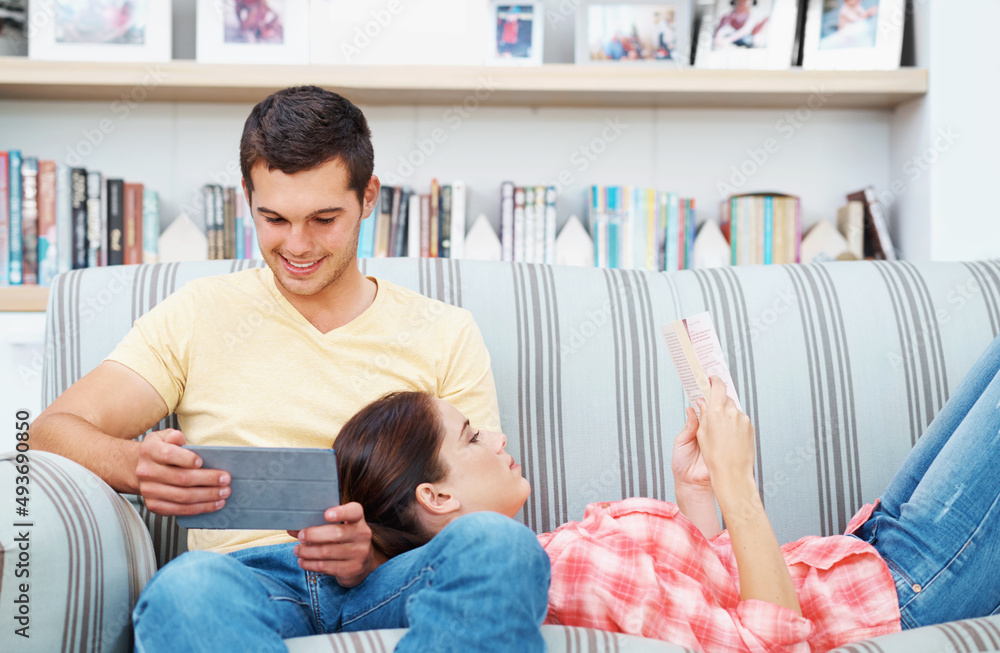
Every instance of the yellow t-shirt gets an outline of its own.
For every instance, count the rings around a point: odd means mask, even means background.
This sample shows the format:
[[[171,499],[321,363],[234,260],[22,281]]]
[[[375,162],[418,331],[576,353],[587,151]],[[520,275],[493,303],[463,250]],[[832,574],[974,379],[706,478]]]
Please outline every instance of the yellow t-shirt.
[[[378,287],[372,306],[351,322],[323,335],[281,295],[269,268],[258,268],[191,281],[139,319],[107,359],[121,363],[149,381],[177,417],[188,444],[330,448],[342,425],[364,405],[388,392],[400,390],[423,390],[451,402],[477,426],[490,430],[500,430],[496,392],[488,353],[471,313],[382,280],[373,279]],[[190,530],[188,548],[227,552],[248,547],[292,541],[285,531]]]

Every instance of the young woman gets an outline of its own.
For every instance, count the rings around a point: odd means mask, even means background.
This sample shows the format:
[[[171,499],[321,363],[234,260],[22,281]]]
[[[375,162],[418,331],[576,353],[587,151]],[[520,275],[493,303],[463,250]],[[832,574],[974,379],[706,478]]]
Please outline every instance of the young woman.
[[[672,464],[678,506],[645,498],[589,506],[585,518],[538,537],[552,564],[547,623],[603,628],[663,639],[686,647],[711,651],[774,650],[826,650],[848,642],[913,627],[995,613],[1000,607],[1000,583],[993,577],[1000,566],[1000,396],[1000,341],[997,337],[923,435],[877,503],[863,508],[852,520],[846,536],[808,537],[779,548],[753,479],[754,433],[747,416],[737,410],[720,380],[713,379],[710,399],[700,405],[701,420],[688,408],[688,422],[675,442]],[[416,392],[390,394],[366,407],[346,424],[336,440],[344,501],[362,504],[376,551],[389,559],[429,542],[461,516],[486,510],[514,517],[531,490],[512,457],[505,452],[505,435],[477,430],[447,402]],[[716,515],[716,499],[729,530],[721,531]]]

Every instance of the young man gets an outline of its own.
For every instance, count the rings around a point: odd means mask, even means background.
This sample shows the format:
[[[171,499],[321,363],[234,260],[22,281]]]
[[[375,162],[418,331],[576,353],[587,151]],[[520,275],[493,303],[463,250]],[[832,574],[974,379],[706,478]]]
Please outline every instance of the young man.
[[[488,428],[499,429],[498,409],[488,353],[470,314],[387,282],[361,275],[355,257],[361,221],[371,215],[380,191],[367,121],[359,109],[341,96],[315,87],[296,87],[277,92],[256,105],[246,122],[240,146],[243,185],[267,267],[193,281],[141,318],[109,357],[55,400],[32,424],[32,445],[69,457],[94,471],[118,491],[141,494],[149,510],[166,515],[200,514],[221,508],[229,495],[229,477],[222,471],[202,468],[200,458],[182,444],[329,447],[342,424],[366,403],[391,390],[422,389],[447,399]],[[328,509],[328,524],[293,533],[279,531],[190,530],[188,548],[233,556],[194,555],[182,565],[167,565],[152,582],[136,610],[137,649],[181,649],[215,635],[223,648],[226,637],[245,634],[249,622],[262,619],[261,644],[343,626],[314,620],[292,625],[272,611],[274,580],[246,569],[269,570],[272,550],[292,550],[302,571],[281,583],[301,583],[304,592],[321,578],[341,589],[357,586],[382,562],[375,556],[361,505],[349,504]],[[177,415],[182,430],[157,431],[135,440],[171,412]],[[180,605],[191,606],[193,623],[171,623]],[[251,606],[233,600],[235,595],[259,597]],[[207,583],[201,593],[189,591],[195,578]],[[401,627],[390,620],[365,626]],[[214,576],[223,557],[225,570]]]

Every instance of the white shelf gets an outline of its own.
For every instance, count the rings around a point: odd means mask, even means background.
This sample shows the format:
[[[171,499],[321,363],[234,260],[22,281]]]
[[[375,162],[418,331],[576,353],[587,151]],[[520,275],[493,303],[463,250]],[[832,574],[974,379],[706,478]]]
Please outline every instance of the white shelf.
[[[890,109],[927,93],[927,70],[907,67],[896,71],[764,71],[669,69],[553,64],[533,67],[351,66],[263,66],[200,64],[185,59],[162,64],[49,62],[16,57],[0,57],[0,99],[67,100],[116,100],[127,94],[155,101],[234,102],[255,103],[275,90],[298,84],[313,84],[335,90],[361,105],[449,105],[473,98],[487,106],[590,106],[749,108],[793,108],[806,104],[814,95],[823,94],[825,108]]]

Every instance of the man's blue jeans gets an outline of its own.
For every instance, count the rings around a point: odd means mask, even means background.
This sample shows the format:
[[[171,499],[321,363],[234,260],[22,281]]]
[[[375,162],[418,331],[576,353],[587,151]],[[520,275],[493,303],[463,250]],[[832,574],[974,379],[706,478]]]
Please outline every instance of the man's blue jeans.
[[[482,512],[466,515],[452,522],[428,544],[394,558],[379,567],[359,586],[345,590],[331,577],[299,569],[293,543],[253,548],[226,555],[207,552],[187,552],[162,568],[147,585],[133,613],[136,651],[286,651],[282,639],[315,634],[385,628],[410,628],[395,650],[400,651],[545,651],[539,627],[546,615],[550,562],[533,533],[524,526],[499,514]]]
[[[880,506],[855,535],[873,544],[887,564],[895,580],[904,629],[1000,612],[1000,464],[1000,336],[987,349],[915,445],[880,500]]]

